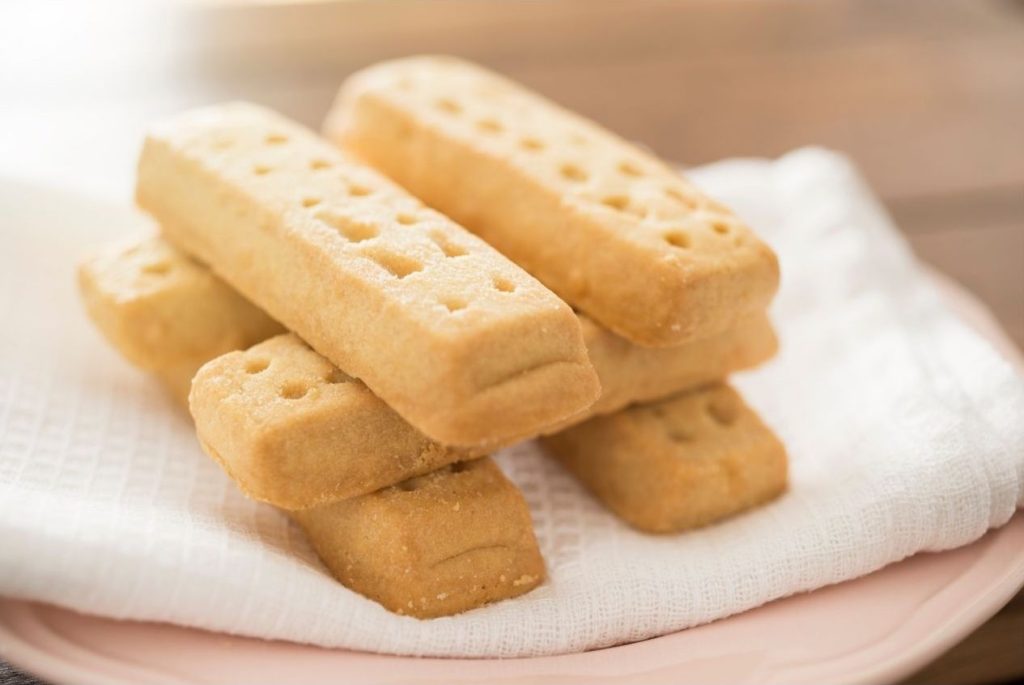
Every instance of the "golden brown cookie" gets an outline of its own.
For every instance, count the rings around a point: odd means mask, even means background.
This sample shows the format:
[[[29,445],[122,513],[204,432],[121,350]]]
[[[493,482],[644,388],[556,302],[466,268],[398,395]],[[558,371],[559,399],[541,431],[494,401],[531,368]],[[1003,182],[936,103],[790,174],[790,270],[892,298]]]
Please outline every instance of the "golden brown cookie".
[[[507,480],[489,457],[452,465],[371,494],[290,514],[303,528],[324,563],[341,583],[396,613],[426,618],[458,613],[526,593],[544,581],[544,563],[538,549],[529,512],[520,492]]]
[[[717,334],[766,309],[779,284],[777,256],[727,208],[705,196],[666,164],[600,127],[480,67],[449,57],[415,57],[378,64],[354,75],[344,85],[324,127],[328,137],[384,172],[418,197],[470,229],[596,321],[639,345],[670,346]]]
[[[721,383],[653,403],[635,406],[610,415],[594,418],[573,428],[542,439],[545,448],[617,515],[640,530],[661,533],[677,532],[710,523],[768,501],[784,491],[787,478],[787,460],[784,446],[732,388]]]
[[[366,493],[454,461],[482,454],[482,450],[445,447],[424,437],[358,381],[349,378],[294,336],[284,335],[251,349],[214,360],[197,379],[193,410],[203,445],[251,497],[293,510]],[[185,404],[198,366],[244,340],[280,328],[231,288],[161,238],[152,238],[107,251],[83,265],[83,294],[103,328],[126,354],[157,374]],[[603,394],[590,411],[602,413],[719,379],[727,374],[759,363],[774,353],[777,341],[765,316],[757,317],[722,335],[674,348],[656,349],[635,346],[580,315],[580,320],[591,359],[601,380]],[[267,361],[267,367],[253,374],[252,360]],[[293,396],[306,389],[302,397],[280,397],[286,389]],[[261,329],[251,321],[269,322]],[[153,279],[154,264],[161,277]]]
[[[483,454],[483,449],[446,447],[423,436],[359,381],[347,376],[293,335],[285,333],[245,351],[223,355],[202,367],[193,380],[190,408],[201,443],[249,496],[291,510],[367,493],[449,463]],[[584,322],[595,365],[610,391],[607,401],[603,397],[593,408],[605,414],[637,399],[660,396],[703,382],[719,379],[728,371],[758,360],[775,349],[771,325],[756,321],[730,335],[669,350],[639,348]]]
[[[479,446],[532,435],[588,407],[600,393],[596,375],[588,360],[577,319],[565,303],[490,246],[305,129],[265,109],[244,103],[193,110],[156,126],[146,140],[140,161],[136,196],[141,206],[157,218],[170,241],[206,262],[233,287],[299,335],[340,368],[357,377],[421,432],[445,444]]]
[[[591,362],[598,374],[602,388],[601,397],[587,410],[587,415],[600,415],[612,412],[631,404],[663,398],[678,392],[721,380],[732,373],[754,367],[774,356],[778,348],[778,341],[768,316],[762,312],[748,317],[722,333],[671,348],[649,348],[636,345],[600,326],[584,314],[579,316]]]
[[[202,447],[225,469],[247,496],[287,509],[300,509],[368,493],[482,452],[442,446],[420,433],[359,381],[348,376],[292,334],[282,334],[241,352],[226,353],[203,366],[192,381],[190,408]]]
[[[130,362],[143,369],[157,373],[167,384],[178,399],[186,403],[192,376],[202,364],[223,353],[246,348],[284,330],[280,325],[212,274],[208,269],[156,236],[113,246],[83,261],[78,270],[79,290],[89,315],[100,331]]]

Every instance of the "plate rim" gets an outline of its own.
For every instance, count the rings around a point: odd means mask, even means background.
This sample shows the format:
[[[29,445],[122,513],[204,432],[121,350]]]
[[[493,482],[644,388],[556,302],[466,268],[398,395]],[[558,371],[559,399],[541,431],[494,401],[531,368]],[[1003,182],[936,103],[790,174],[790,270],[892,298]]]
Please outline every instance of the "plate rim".
[[[989,531],[971,545],[972,562],[938,591],[917,605],[895,626],[879,638],[824,661],[801,659],[770,664],[759,674],[764,682],[794,683],[801,682],[872,683],[900,681],[949,649],[1000,610],[1024,585],[1024,516],[1020,509],[1004,526]],[[85,682],[124,685],[142,682],[172,685],[200,682],[193,673],[179,675],[90,650],[67,639],[51,628],[50,615],[71,616],[101,623],[133,623],[143,627],[173,625],[153,622],[125,621],[85,614],[48,604],[0,597],[0,655],[14,666],[56,684]],[[796,596],[803,597],[890,571],[912,559],[935,559],[969,550],[959,548],[940,552],[923,552],[862,577]],[[57,641],[64,653],[56,655],[33,639],[20,636],[17,629],[27,627]],[[635,647],[637,642],[582,653],[517,659],[512,661],[553,661]],[[506,682],[549,682],[573,676],[569,674],[540,674],[518,677],[512,674]],[[223,634],[175,625],[179,629],[203,635],[203,639],[219,639]],[[688,666],[683,660],[658,669],[658,676]],[[242,636],[231,637],[248,642],[289,643]],[[931,627],[924,636],[913,628],[915,623],[928,622]],[[688,629],[651,639],[661,641],[680,636]],[[390,660],[420,659],[416,657],[379,655]],[[1008,563],[1002,563],[1005,548],[1012,550]],[[630,678],[644,673],[632,673],[614,677]],[[786,602],[789,598],[782,598],[763,606]],[[309,646],[326,652],[345,651]],[[978,573],[987,581],[981,585],[977,581]],[[728,623],[732,616],[711,623]],[[963,592],[972,599],[965,604]],[[477,659],[473,661],[511,661]]]

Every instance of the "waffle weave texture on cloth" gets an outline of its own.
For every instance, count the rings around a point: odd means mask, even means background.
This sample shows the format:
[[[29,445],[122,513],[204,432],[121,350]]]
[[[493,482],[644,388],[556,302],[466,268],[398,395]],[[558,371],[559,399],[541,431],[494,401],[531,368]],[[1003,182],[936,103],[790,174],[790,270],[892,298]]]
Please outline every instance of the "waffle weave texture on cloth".
[[[608,513],[531,441],[498,453],[499,463],[526,495],[550,576],[545,585],[523,597],[457,616],[427,621],[397,616],[341,586],[328,575],[295,526],[273,508],[247,500],[198,446],[189,420],[150,378],[123,363],[88,324],[74,290],[74,265],[81,253],[146,225],[126,208],[74,196],[56,206],[40,188],[5,201],[0,281],[0,472],[0,594],[49,602],[104,616],[169,622],[232,633],[399,654],[508,657],[573,652],[647,638],[741,612],[777,598],[857,577],[921,551],[956,548],[1007,522],[1024,500],[1024,379],[953,313],[847,160],[826,151],[805,148],[775,161],[735,160],[691,171],[694,181],[734,209],[780,254],[783,286],[771,312],[781,335],[781,355],[760,369],[734,378],[735,385],[789,447],[792,483],[786,495],[765,507],[690,534],[660,537],[635,533]]]

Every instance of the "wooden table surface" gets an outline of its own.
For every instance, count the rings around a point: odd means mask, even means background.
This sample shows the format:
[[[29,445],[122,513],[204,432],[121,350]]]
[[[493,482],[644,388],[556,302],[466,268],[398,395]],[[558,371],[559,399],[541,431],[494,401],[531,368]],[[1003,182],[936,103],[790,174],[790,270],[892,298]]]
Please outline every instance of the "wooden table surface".
[[[247,3],[48,3],[7,0],[0,10],[0,174],[36,177],[128,199],[134,161],[145,124],[155,117],[197,104],[235,98],[259,101],[316,127],[340,82],[349,72],[380,59],[421,52],[458,54],[492,66],[674,160],[694,165],[730,156],[774,156],[803,145],[823,145],[844,152],[859,165],[921,258],[960,281],[986,303],[1018,344],[1024,346],[1024,4],[1018,0],[873,2],[600,0],[445,0],[251,5]],[[1024,678],[1024,599],[1020,595],[1005,610],[911,682],[979,683]],[[0,667],[0,682],[14,678]]]

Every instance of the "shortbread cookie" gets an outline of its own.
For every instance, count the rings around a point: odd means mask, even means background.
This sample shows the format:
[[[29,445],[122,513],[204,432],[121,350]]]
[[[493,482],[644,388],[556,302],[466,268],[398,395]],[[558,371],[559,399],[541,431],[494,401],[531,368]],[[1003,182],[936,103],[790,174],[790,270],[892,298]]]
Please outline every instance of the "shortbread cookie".
[[[130,330],[134,335],[120,334],[118,339],[131,354],[150,361],[142,367],[157,370],[169,385],[184,389],[180,396],[186,398],[197,367],[224,352],[246,347],[235,342],[242,337],[251,345],[270,336],[253,339],[264,330],[251,325],[251,320],[271,320],[226,284],[210,274],[208,268],[195,262],[162,238],[151,238],[140,244],[109,251],[109,258],[92,260],[86,265],[91,281],[115,283],[126,273],[137,273],[156,264],[170,263],[174,278],[156,279],[147,284],[148,300],[126,309],[114,307],[126,289],[83,287],[97,301],[106,327],[115,331]],[[756,366],[775,355],[778,343],[768,317],[761,312],[718,335],[671,348],[638,347],[594,322],[586,314],[579,314],[585,345],[601,386],[601,397],[583,414],[572,418],[575,422],[592,415],[609,413],[630,404],[656,399],[724,378],[732,373]],[[192,336],[185,348],[179,337],[159,336],[151,341],[146,336],[147,327],[132,326],[132,317],[142,317],[161,321],[160,331],[172,325],[182,311],[194,318],[186,324]],[[168,366],[171,360],[185,358],[189,363],[179,370]],[[160,255],[160,261],[139,260],[139,255]],[[238,321],[239,330],[233,333],[228,327]],[[270,330],[272,335],[280,332],[276,323]],[[197,318],[208,310],[214,314]]]
[[[328,569],[345,586],[376,601],[392,612],[425,618],[454,614],[525,593],[542,583],[546,571],[534,536],[530,514],[520,492],[506,479],[490,458],[459,463],[371,494],[290,515],[300,524]]]
[[[362,383],[346,375],[292,334],[283,334],[244,351],[225,354],[202,367],[192,382],[190,408],[203,449],[216,459],[248,496],[287,509],[300,509],[368,493],[482,452],[442,446],[416,430]]]
[[[760,313],[749,317],[722,333],[671,348],[651,348],[638,346],[600,326],[584,314],[579,316],[591,361],[598,374],[602,388],[601,397],[588,409],[587,415],[600,415],[610,413],[631,404],[663,398],[676,393],[720,380],[732,373],[753,367],[771,358],[778,350],[778,341],[767,314]]]
[[[708,198],[664,163],[605,130],[484,69],[449,57],[417,57],[379,64],[355,75],[346,82],[324,128],[329,138],[357,154],[429,204],[477,234],[535,276],[571,304],[634,343],[652,346],[671,346],[724,331],[745,318],[765,310],[779,283],[776,255],[729,210]]]
[[[186,404],[191,380],[199,366],[224,352],[242,349],[280,332],[280,327],[210,271],[161,238],[156,237],[107,250],[103,258],[93,258],[82,265],[83,295],[97,322],[129,359],[138,360],[140,367],[156,371]],[[766,314],[755,315],[722,334],[672,348],[648,348],[634,345],[580,313],[579,318],[589,356],[601,383],[601,397],[583,414],[573,418],[575,422],[592,415],[612,412],[629,404],[656,399],[717,380],[766,361],[777,351],[777,340]],[[135,279],[146,284],[146,298],[134,300],[135,287],[125,274],[135,274]],[[162,271],[169,263],[168,278],[149,278],[146,269]],[[156,321],[159,325],[138,325],[138,321]],[[184,311],[185,326],[177,327]]]
[[[765,502],[779,495],[786,488],[787,462],[784,446],[730,386],[719,384],[651,404],[640,405],[609,415],[595,418],[563,432],[543,439],[544,446],[617,515],[640,530],[661,533],[674,532],[704,525]]]
[[[190,408],[203,448],[219,462],[249,496],[291,510],[367,493],[452,462],[484,454],[484,449],[443,447],[416,430],[359,381],[348,377],[292,334],[278,336],[243,352],[228,353],[204,366],[193,379]],[[611,392],[592,409],[606,413],[637,400],[658,397],[723,377],[728,372],[762,359],[774,349],[774,334],[764,318],[730,334],[669,350],[638,348],[586,321],[584,329],[593,346],[595,367]],[[588,417],[579,415],[565,423],[572,424]]]
[[[279,394],[289,381],[307,379],[312,387],[324,387],[323,379],[346,380],[346,376],[294,336],[281,336],[244,353],[228,355],[212,362],[196,380],[195,414],[204,446],[251,497],[285,508],[304,508],[369,492],[459,459],[484,453],[483,449],[449,449],[425,438],[355,379],[327,389],[329,400],[282,402]],[[103,327],[121,349],[158,374],[185,405],[198,366],[261,331],[245,323],[260,317],[270,323],[262,333],[277,332],[278,327],[226,284],[159,237],[107,251],[107,258],[90,260],[81,270],[88,275],[83,290]],[[586,343],[603,387],[603,395],[590,411],[605,413],[637,401],[658,397],[714,380],[762,361],[775,351],[775,336],[763,315],[718,337],[666,350],[637,347],[591,322],[585,315],[580,317]],[[171,264],[163,279],[145,279],[146,298],[121,307],[136,290],[115,285],[155,264]],[[171,329],[174,334],[153,336],[139,321],[161,322],[158,330]],[[251,375],[250,359],[267,360],[267,369]],[[189,338],[182,336],[175,323],[184,311]],[[351,435],[340,448],[333,441],[339,435]],[[308,464],[302,470],[285,465]]]
[[[82,262],[78,272],[79,289],[89,315],[106,338],[133,364],[160,375],[180,400],[186,400],[192,375],[203,363],[226,352],[246,348],[284,330],[280,325],[212,274],[208,269],[156,236],[112,247]]]
[[[159,220],[169,240],[211,265],[215,272],[345,371],[357,377],[425,435],[448,445],[483,445],[531,435],[588,407],[600,393],[596,375],[588,360],[578,321],[565,303],[490,246],[305,129],[269,111],[251,105],[235,104],[192,111],[158,125],[146,140],[139,166],[137,200]]]

